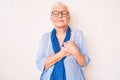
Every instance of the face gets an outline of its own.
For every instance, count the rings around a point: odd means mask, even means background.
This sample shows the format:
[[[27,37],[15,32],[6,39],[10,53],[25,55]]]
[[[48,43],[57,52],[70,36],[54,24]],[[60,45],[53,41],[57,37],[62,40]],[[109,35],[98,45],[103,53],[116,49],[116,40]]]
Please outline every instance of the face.
[[[66,7],[64,6],[56,5],[58,6],[56,6],[52,9],[51,18],[50,16],[51,21],[55,27],[67,27],[69,23],[70,19],[69,13]]]

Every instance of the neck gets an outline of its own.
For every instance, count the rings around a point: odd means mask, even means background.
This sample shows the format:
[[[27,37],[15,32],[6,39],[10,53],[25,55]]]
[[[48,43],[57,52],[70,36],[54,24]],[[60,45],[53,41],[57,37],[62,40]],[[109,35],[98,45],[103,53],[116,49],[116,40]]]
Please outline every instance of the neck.
[[[67,27],[56,27],[56,34],[58,35],[62,35],[66,33]]]

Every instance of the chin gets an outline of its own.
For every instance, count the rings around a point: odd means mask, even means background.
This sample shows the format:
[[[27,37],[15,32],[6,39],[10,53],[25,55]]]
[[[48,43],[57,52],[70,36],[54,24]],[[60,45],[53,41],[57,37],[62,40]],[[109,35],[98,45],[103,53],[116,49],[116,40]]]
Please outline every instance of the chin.
[[[64,24],[58,24],[55,26],[60,27],[64,27],[66,25]]]
[[[56,25],[56,27],[61,28],[62,28],[66,25]]]

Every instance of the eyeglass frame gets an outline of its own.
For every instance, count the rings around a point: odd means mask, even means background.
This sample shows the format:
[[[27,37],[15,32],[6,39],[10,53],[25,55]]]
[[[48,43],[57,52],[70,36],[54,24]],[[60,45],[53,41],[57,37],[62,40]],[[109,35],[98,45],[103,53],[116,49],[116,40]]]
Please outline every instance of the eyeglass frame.
[[[66,17],[69,16],[69,11],[52,11],[51,15],[55,17],[57,17],[61,14],[62,17]],[[56,16],[52,13],[57,12],[59,13],[56,15]],[[63,12],[66,12],[67,14],[65,16]]]

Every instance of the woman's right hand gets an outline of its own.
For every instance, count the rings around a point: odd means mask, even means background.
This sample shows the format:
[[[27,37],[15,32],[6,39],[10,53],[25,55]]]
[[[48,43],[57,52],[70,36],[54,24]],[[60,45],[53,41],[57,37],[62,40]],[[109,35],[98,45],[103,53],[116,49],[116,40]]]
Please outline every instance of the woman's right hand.
[[[61,48],[60,52],[65,56],[63,57],[71,55],[71,53],[67,51],[68,50],[64,47],[61,47]]]

